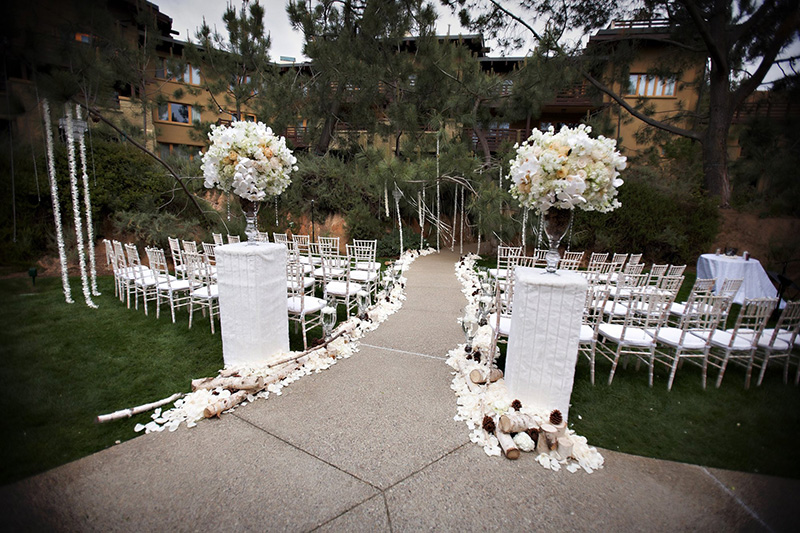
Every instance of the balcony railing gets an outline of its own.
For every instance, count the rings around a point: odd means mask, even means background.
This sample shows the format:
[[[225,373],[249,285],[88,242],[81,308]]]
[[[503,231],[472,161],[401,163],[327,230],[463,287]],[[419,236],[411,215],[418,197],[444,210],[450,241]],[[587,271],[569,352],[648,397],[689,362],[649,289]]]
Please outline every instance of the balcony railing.
[[[498,150],[502,144],[507,143],[511,144],[523,142],[530,136],[531,130],[525,129],[495,128],[490,128],[483,131],[490,151],[494,152]],[[477,134],[470,128],[466,128],[464,131],[465,136],[469,139],[473,150],[483,150]]]
[[[652,19],[648,20],[618,20],[612,21],[609,29],[633,29],[656,28],[662,28],[669,27],[670,23],[669,19]]]
[[[289,126],[284,132],[284,137],[296,148],[304,148],[309,146],[308,133],[308,128],[304,126]]]
[[[754,118],[765,118],[775,120],[780,120],[785,119],[791,116],[795,117],[800,116],[800,106],[796,102],[786,101],[775,101],[768,99],[753,101],[746,101],[738,107],[733,116],[732,123],[739,124],[746,122]]]

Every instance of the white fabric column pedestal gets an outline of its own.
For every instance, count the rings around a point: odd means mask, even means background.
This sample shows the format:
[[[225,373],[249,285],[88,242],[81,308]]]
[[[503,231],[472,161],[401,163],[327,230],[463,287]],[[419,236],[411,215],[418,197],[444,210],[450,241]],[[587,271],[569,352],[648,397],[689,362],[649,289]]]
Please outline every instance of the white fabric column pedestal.
[[[560,410],[564,419],[568,418],[570,400],[578,352],[580,328],[588,283],[583,276],[574,272],[561,270],[554,274],[546,274],[544,270],[517,266],[515,273],[514,295],[505,369],[505,381],[511,398],[520,400],[522,404],[543,411]]]
[[[236,243],[215,247],[219,295],[220,317],[224,362],[226,366],[245,366],[249,364],[262,364],[289,351],[289,334],[287,304],[286,247],[280,244],[262,243],[255,245]]]

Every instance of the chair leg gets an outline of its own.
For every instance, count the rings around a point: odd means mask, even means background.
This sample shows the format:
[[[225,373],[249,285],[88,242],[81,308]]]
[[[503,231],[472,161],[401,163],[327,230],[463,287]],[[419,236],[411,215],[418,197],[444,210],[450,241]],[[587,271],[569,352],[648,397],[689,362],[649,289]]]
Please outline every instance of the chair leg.
[[[771,355],[770,351],[766,351],[764,355],[763,361],[759,375],[756,385],[759,386],[761,385],[769,362],[770,356]]]
[[[190,330],[192,326],[193,310],[193,302],[190,298],[189,311],[189,328]]]
[[[304,351],[308,350],[307,349],[307,339],[306,326],[305,315],[301,315],[301,327],[303,339],[303,343]]]
[[[720,368],[716,382],[716,388],[719,388],[720,386],[728,363],[730,352],[726,351],[722,362]],[[748,367],[749,369],[749,364]]]
[[[675,354],[668,382],[668,391],[671,391],[671,387],[672,387],[677,370],[680,359],[680,349],[678,349]]]
[[[617,345],[617,349],[615,353],[615,357],[612,363],[612,368],[609,376],[608,385],[611,385],[617,366],[619,362],[621,349],[621,345]]]
[[[708,359],[708,355],[707,350],[703,357],[702,370],[702,388],[706,390],[707,380],[707,373]]]
[[[596,341],[591,344],[590,355],[589,354],[590,363],[590,381],[593,386],[595,385],[595,357]]]

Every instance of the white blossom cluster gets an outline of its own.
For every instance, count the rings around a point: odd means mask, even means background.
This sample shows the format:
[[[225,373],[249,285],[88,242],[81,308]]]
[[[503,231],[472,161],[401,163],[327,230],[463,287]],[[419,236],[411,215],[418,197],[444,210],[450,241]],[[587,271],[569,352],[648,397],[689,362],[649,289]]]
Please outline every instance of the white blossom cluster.
[[[247,200],[258,201],[281,194],[290,184],[290,173],[297,170],[296,159],[286,145],[285,138],[275,135],[271,128],[260,122],[235,121],[229,126],[211,126],[209,149],[203,155],[201,168],[205,178],[204,185],[208,188],[217,188],[226,192],[231,192]]]
[[[499,456],[502,452],[496,437],[486,432],[482,426],[484,416],[491,416],[495,422],[511,409],[512,400],[502,379],[492,383],[488,387],[482,385],[471,390],[467,383],[470,371],[482,365],[474,360],[467,360],[463,343],[448,353],[447,364],[455,369],[451,388],[457,395],[457,413],[453,420],[465,422],[470,430],[470,440],[482,447],[488,456]],[[603,467],[604,459],[595,447],[589,446],[586,438],[578,435],[572,429],[566,429],[566,435],[573,444],[572,457],[560,457],[557,451],[538,454],[536,458],[537,462],[544,467],[556,471],[563,467],[570,472],[575,472],[581,468],[588,473]],[[478,256],[471,254],[455,265],[456,276],[462,284],[462,291],[468,300],[467,313],[476,309],[478,296],[473,296],[474,291],[482,281],[474,268]],[[490,353],[493,333],[491,327],[487,325],[479,328],[472,343],[474,349],[484,354]],[[531,415],[539,425],[549,420],[549,412],[523,405],[519,412]],[[534,443],[526,433],[517,433],[513,440],[521,451],[535,451]]]
[[[531,136],[521,145],[515,145],[517,157],[511,161],[509,176],[512,181],[509,192],[519,201],[521,206],[534,209],[537,213],[545,213],[552,207],[566,209],[578,208],[588,211],[610,212],[622,205],[617,199],[617,189],[624,181],[618,177],[621,170],[626,169],[626,158],[616,150],[616,140],[600,136],[596,139],[589,136],[591,128],[585,125],[580,125],[576,128],[563,127],[557,134],[552,126],[546,133],[534,128]]]
[[[343,332],[341,336],[335,339],[324,348],[311,352],[300,367],[281,380],[254,394],[247,395],[247,400],[238,405],[245,405],[258,399],[268,399],[271,393],[279,397],[283,388],[303,377],[327,369],[341,359],[349,358],[359,350],[359,341],[366,333],[375,329],[390,316],[399,310],[406,298],[403,287],[406,281],[405,277],[400,277],[400,283],[395,284],[390,294],[379,293],[380,299],[368,310],[369,320],[362,320],[357,317],[352,317],[338,326],[334,333]],[[135,432],[145,431],[146,433],[177,430],[181,423],[186,423],[187,427],[194,427],[203,418],[205,409],[231,396],[231,391],[221,388],[211,390],[202,389],[189,393],[174,403],[174,407],[166,411],[159,408],[151,415],[152,421],[146,424],[137,424],[134,428]],[[280,371],[283,366],[271,367],[267,364],[259,366],[245,366],[225,369],[228,373],[232,371],[244,378],[271,377]],[[415,251],[407,251],[391,268],[402,265],[404,272],[408,269],[415,258],[435,253],[432,248],[421,252]],[[276,355],[275,360],[283,360],[300,354],[294,352]]]

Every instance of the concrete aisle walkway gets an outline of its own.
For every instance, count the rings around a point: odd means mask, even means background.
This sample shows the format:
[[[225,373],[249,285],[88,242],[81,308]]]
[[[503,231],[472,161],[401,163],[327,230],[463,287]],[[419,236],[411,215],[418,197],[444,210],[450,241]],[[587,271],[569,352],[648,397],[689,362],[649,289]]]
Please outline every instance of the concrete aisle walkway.
[[[455,420],[455,396],[449,388],[451,376],[443,356],[463,338],[456,319],[465,302],[454,274],[455,254],[445,253],[417,259],[408,273],[407,300],[400,311],[362,340],[361,352],[321,373],[306,377],[284,389],[283,395],[242,407],[218,420],[202,421],[196,428],[143,436],[16,484],[0,488],[0,530],[131,531],[260,531],[283,530],[373,531],[546,529],[551,530],[794,530],[794,507],[800,495],[800,482],[661,461],[603,451],[607,467],[593,474],[544,471],[528,453],[517,461],[486,457],[481,448],[468,442],[467,426]]]

